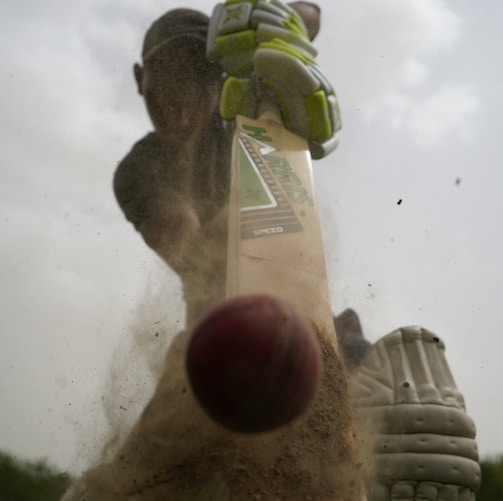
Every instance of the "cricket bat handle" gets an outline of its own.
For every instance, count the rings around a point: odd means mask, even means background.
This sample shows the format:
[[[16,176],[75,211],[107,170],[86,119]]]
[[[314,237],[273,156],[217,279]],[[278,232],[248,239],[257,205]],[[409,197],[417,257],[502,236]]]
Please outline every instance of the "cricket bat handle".
[[[269,97],[261,96],[257,108],[257,116],[259,120],[271,120],[278,123],[283,125],[280,109],[279,105],[273,100]]]

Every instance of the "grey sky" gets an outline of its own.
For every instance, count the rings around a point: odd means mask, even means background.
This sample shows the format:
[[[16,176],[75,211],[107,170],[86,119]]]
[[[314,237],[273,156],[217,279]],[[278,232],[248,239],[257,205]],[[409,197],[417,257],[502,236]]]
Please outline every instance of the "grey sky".
[[[139,56],[142,34],[155,17],[181,3],[153,1],[5,1],[0,4],[1,95],[0,100],[0,274],[0,399],[0,447],[26,457],[48,456],[58,466],[76,471],[86,466],[98,452],[110,423],[126,428],[146,400],[153,383],[145,361],[150,352],[160,353],[165,343],[154,333],[177,332],[184,316],[177,278],[159,262],[123,218],[110,191],[115,165],[150,125],[132,81],[131,65]],[[481,454],[503,452],[503,437],[500,432],[503,407],[496,384],[503,376],[498,354],[501,345],[499,312],[503,289],[502,183],[500,124],[502,109],[500,55],[502,39],[498,22],[503,14],[503,5],[495,0],[483,2],[427,0],[322,0],[323,26],[317,43],[321,63],[337,90],[343,111],[344,129],[339,150],[314,166],[323,221],[335,313],[350,305],[358,312],[371,341],[404,324],[421,324],[444,338],[451,367],[477,425]],[[210,12],[212,1],[187,1],[182,4]],[[142,335],[147,342],[133,350]],[[110,379],[110,366],[117,377]]]

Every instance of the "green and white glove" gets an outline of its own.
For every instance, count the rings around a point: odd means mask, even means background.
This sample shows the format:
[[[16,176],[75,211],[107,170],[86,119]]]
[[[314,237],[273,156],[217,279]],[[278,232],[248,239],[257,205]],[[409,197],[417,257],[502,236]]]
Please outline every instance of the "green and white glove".
[[[207,48],[208,57],[218,62],[228,76],[223,88],[220,106],[221,115],[226,120],[232,120],[239,114],[255,118],[259,112],[258,103],[264,96],[278,104],[285,128],[308,139],[312,158],[323,158],[337,146],[337,133],[341,127],[340,113],[335,92],[321,71],[315,60],[317,52],[311,43],[301,17],[292,9],[278,0],[252,0],[244,1],[228,0],[223,4],[217,4],[210,20]]]

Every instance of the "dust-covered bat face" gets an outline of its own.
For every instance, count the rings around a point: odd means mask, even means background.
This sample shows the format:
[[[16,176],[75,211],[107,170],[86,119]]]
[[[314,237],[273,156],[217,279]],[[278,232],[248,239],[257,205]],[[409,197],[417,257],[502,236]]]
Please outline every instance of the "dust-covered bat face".
[[[199,40],[186,37],[174,40],[165,44],[148,59],[141,70],[140,85],[150,117],[156,130],[162,138],[171,143],[181,143],[194,133],[201,129],[215,110],[219,100],[221,73],[220,69],[206,60],[204,44]]]

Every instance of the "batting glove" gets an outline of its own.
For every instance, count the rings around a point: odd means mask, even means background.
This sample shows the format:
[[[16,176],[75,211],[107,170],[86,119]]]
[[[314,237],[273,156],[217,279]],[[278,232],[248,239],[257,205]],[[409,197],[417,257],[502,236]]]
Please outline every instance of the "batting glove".
[[[223,88],[219,112],[225,120],[234,120],[237,114],[256,118],[258,113],[258,96],[263,96],[265,90],[268,97],[278,105],[286,128],[308,140],[312,158],[323,158],[337,146],[337,133],[341,127],[339,107],[335,92],[321,71],[315,60],[317,52],[310,41],[302,19],[294,10],[277,0],[254,0],[244,1],[228,0],[223,4],[217,4],[210,21],[207,49],[208,57],[221,65],[228,76]]]

